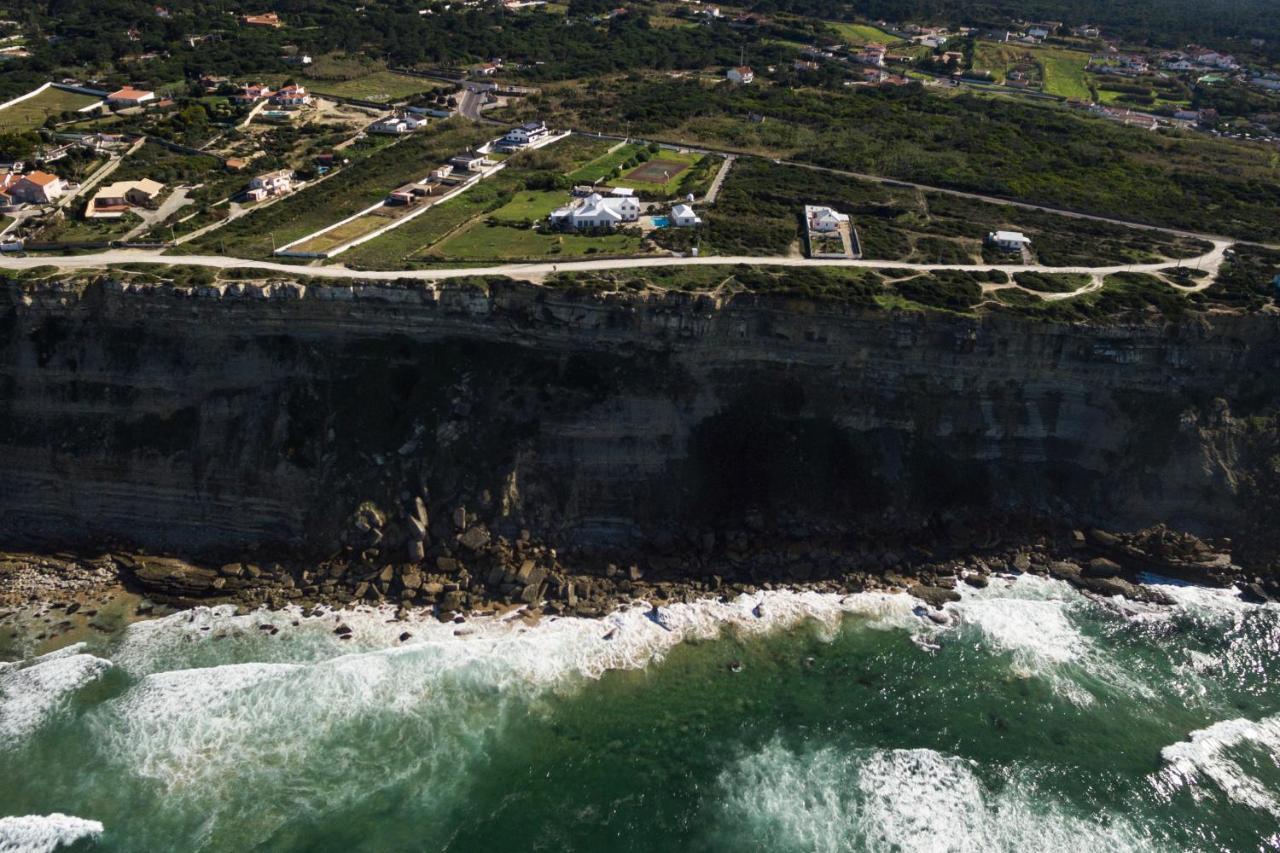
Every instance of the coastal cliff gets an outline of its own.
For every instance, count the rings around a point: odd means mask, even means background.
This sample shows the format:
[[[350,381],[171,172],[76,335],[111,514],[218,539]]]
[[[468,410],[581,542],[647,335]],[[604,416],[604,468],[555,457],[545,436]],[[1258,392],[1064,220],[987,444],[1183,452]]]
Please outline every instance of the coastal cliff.
[[[1160,523],[1206,536],[1248,538],[1260,523],[1251,494],[1265,480],[1280,389],[1280,321],[1274,313],[1195,315],[1173,324],[1156,318],[1124,325],[1057,325],[1012,315],[868,310],[829,302],[746,295],[716,297],[654,292],[600,294],[501,280],[435,284],[222,284],[189,288],[106,278],[90,282],[8,281],[0,291],[0,544],[13,547],[117,546],[211,561],[264,557],[318,560],[346,550],[367,560],[446,563],[498,541],[535,541],[585,554],[653,549],[674,559],[732,548],[740,531],[812,540],[835,531],[846,545],[859,529],[902,534],[960,519],[1028,520],[1123,531]]]

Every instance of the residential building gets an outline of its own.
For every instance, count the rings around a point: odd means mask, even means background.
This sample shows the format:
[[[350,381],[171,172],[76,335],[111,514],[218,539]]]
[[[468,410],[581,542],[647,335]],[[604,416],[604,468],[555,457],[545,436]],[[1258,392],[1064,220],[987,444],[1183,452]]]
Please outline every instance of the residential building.
[[[850,221],[849,215],[837,212],[832,208],[825,206],[817,206],[805,205],[805,215],[809,230],[813,232],[824,233],[836,231],[843,225]]]
[[[86,207],[84,215],[85,219],[108,218],[119,218],[132,207],[152,205],[164,188],[164,184],[150,179],[116,182],[103,186],[95,194]]]
[[[241,18],[241,22],[247,26],[252,26],[278,28],[283,26],[283,23],[275,11],[258,14],[251,14],[245,15]]]
[[[271,102],[285,109],[299,109],[310,104],[313,100],[304,87],[296,84],[290,84],[283,87],[271,96]]]
[[[508,131],[503,140],[503,144],[515,146],[526,146],[545,137],[550,133],[545,121],[530,121]]]
[[[592,193],[580,202],[559,208],[551,213],[550,221],[572,229],[593,228],[615,228],[625,223],[638,221],[640,213],[640,202],[632,196],[617,196],[605,197],[597,193]]]
[[[431,171],[430,178],[435,181],[443,181],[447,179],[452,175],[453,167],[446,164]]]
[[[726,76],[729,81],[736,85],[743,85],[752,83],[754,79],[754,71],[749,67],[745,65],[731,68],[726,72]]]
[[[241,87],[239,91],[233,96],[233,100],[237,103],[242,104],[251,104],[264,99],[271,97],[273,93],[269,86],[261,84],[249,84]]]
[[[694,227],[699,225],[703,222],[690,205],[681,203],[676,205],[672,208],[671,219],[672,224],[679,227]]]
[[[41,171],[36,171],[24,175],[9,187],[8,194],[14,202],[29,204],[47,204],[62,196],[66,188],[62,179],[53,174]]]
[[[483,155],[477,152],[468,151],[451,158],[450,164],[456,171],[479,172],[484,168],[485,163],[485,159]]]
[[[139,106],[156,98],[154,92],[138,89],[131,86],[126,86],[121,89],[108,95],[105,100],[108,105],[122,107]]]
[[[885,64],[885,59],[887,51],[887,47],[883,44],[871,43],[862,47],[853,57],[855,61],[875,67],[883,67]]]
[[[1003,251],[1018,252],[1024,248],[1030,246],[1031,240],[1020,232],[1004,231],[997,231],[988,233],[986,242],[990,245]]]
[[[259,201],[269,197],[280,195],[290,192],[293,185],[294,173],[287,169],[282,169],[256,176],[250,180],[246,196],[252,200]]]

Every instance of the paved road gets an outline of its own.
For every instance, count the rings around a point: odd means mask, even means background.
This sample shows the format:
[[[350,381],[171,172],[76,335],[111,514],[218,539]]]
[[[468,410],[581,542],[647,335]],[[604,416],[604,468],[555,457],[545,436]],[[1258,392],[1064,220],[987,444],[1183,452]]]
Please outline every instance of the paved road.
[[[1100,277],[1119,272],[1168,272],[1179,266],[1197,266],[1212,273],[1220,263],[1230,241],[1216,241],[1213,250],[1198,258],[1143,264],[1053,267],[1042,265],[977,265],[913,263],[897,261],[822,259],[787,257],[719,256],[685,257],[663,256],[550,263],[544,262],[444,269],[377,271],[354,270],[339,266],[304,266],[223,256],[194,255],[190,256],[167,255],[155,250],[113,250],[91,255],[58,256],[38,255],[23,257],[0,256],[0,269],[25,269],[51,265],[66,269],[90,269],[113,265],[177,264],[223,269],[253,269],[326,278],[356,280],[439,280],[478,275],[485,276],[495,275],[538,280],[557,271],[593,271],[680,266],[743,265],[766,267],[845,267],[920,271],[1000,269],[1008,273],[1027,272],[1088,274],[1097,282]],[[1210,275],[1200,283],[1201,288],[1213,279]],[[1079,292],[1093,289],[1092,283]]]

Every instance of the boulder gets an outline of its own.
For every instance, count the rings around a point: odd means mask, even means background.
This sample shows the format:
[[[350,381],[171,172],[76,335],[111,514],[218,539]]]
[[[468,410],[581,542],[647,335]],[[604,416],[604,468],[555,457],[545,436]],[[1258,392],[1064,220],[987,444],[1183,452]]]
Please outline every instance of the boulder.
[[[401,581],[405,589],[416,590],[423,586],[423,576],[419,573],[415,571],[406,573],[402,576]]]
[[[482,526],[479,525],[469,528],[457,538],[460,545],[469,550],[474,552],[482,549],[489,544],[490,538],[489,531]]]
[[[407,554],[409,562],[417,563],[425,560],[425,546],[423,540],[419,538],[415,538],[410,540],[407,546]]]
[[[961,600],[961,595],[954,590],[920,584],[916,584],[909,587],[907,593],[923,601],[934,608],[941,608],[946,602],[953,602]]]
[[[1098,557],[1089,561],[1082,572],[1085,577],[1096,578],[1111,578],[1119,576],[1122,571],[1121,566],[1115,562],[1106,558]]]

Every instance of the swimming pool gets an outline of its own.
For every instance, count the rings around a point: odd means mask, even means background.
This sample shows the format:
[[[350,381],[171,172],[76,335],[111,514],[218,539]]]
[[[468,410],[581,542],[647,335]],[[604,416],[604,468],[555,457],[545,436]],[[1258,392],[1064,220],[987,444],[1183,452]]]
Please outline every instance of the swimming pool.
[[[662,229],[670,227],[670,218],[666,216],[651,216],[650,219],[652,225],[656,228]]]

